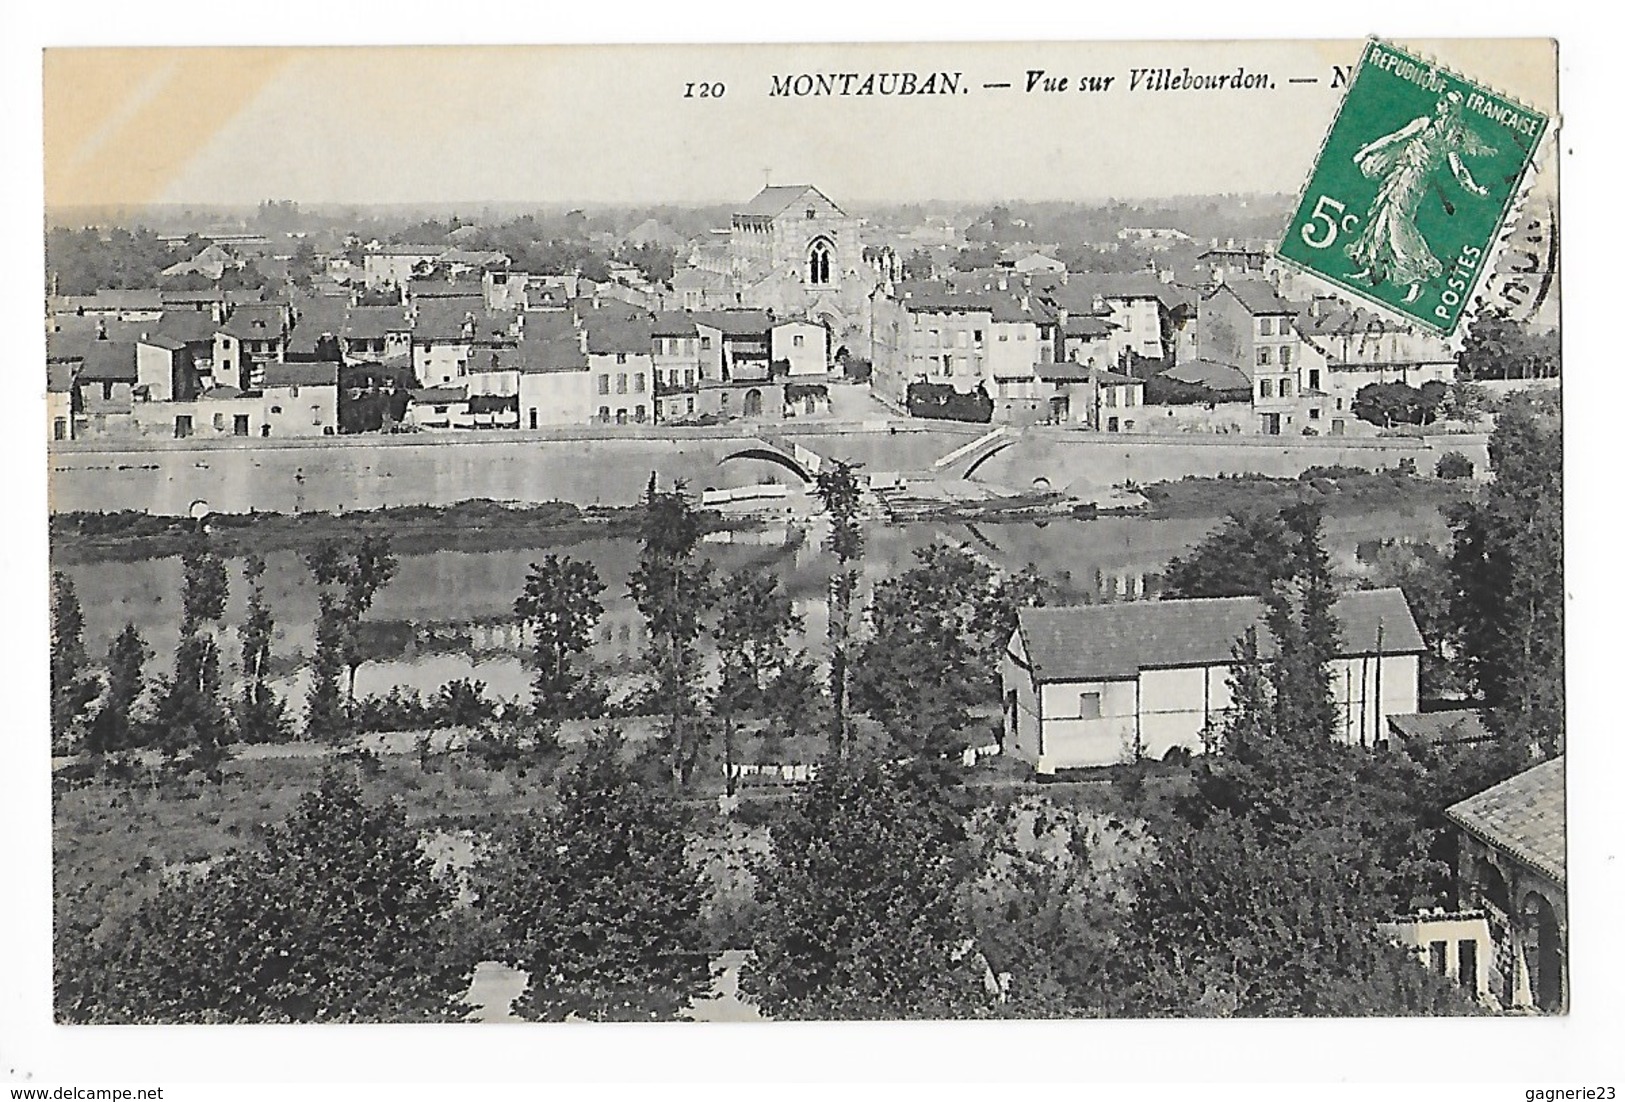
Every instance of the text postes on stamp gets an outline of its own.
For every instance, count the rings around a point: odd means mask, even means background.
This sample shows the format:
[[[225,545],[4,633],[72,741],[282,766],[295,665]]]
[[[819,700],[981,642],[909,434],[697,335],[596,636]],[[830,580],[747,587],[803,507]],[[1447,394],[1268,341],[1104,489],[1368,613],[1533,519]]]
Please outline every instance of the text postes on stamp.
[[[1455,332],[1486,269],[1549,123],[1548,117],[1386,43],[1369,42],[1278,251],[1281,258],[1448,337]]]

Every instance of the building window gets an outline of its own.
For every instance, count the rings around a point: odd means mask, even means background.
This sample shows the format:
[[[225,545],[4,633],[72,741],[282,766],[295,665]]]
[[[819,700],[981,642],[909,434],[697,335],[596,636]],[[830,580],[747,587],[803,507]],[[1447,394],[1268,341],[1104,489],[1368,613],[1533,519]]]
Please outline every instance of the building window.
[[[628,377],[626,373],[618,373],[616,377],[616,394],[623,394],[627,393],[627,379]]]
[[[1335,399],[1335,409],[1338,411],[1343,411],[1344,407],[1344,402],[1343,398],[1339,397]]]
[[[610,392],[610,380],[608,374],[601,374],[598,378],[598,394],[607,396]]]
[[[686,413],[692,415],[695,411],[695,399],[691,397],[686,398]]]
[[[1274,394],[1273,381],[1268,379],[1264,379],[1259,381],[1259,396],[1266,399],[1272,398]]]
[[[611,419],[611,411],[609,406],[599,406],[598,416],[599,422],[608,423]]]
[[[1257,364],[1261,366],[1265,366],[1271,363],[1270,347],[1262,347],[1257,350]]]
[[[980,345],[984,342],[984,330],[978,329],[973,331],[973,340],[975,344]]]
[[[270,407],[270,413],[274,415],[280,415],[282,412],[282,407],[279,405],[274,405]]]
[[[690,368],[683,371],[683,385],[692,387],[695,383],[695,370]]]
[[[700,339],[700,346],[702,350],[710,350],[712,346],[710,336],[702,336]]]
[[[176,438],[185,438],[192,435],[193,427],[193,421],[191,416],[187,415],[177,415],[175,419],[175,427],[174,434]]]
[[[1290,366],[1292,359],[1292,350],[1291,346],[1282,346],[1279,351],[1279,361],[1282,366]]]
[[[1079,719],[1097,719],[1101,717],[1101,692],[1082,692],[1079,699]]]
[[[1108,407],[1115,407],[1117,404],[1117,391],[1115,387],[1107,387],[1102,389],[1104,390],[1104,404]]]
[[[1280,397],[1289,399],[1292,395],[1292,384],[1291,379],[1280,379],[1279,388]]]
[[[533,430],[539,428],[539,410],[535,407],[529,408],[529,428]]]
[[[217,431],[223,431],[225,427],[225,418],[223,413],[216,412],[213,416],[212,420],[213,428]]]
[[[1119,431],[1119,419],[1116,417],[1112,417],[1108,419],[1108,424],[1107,431],[1115,433]]]
[[[1259,335],[1268,336],[1272,334],[1272,319],[1268,317],[1264,317],[1259,319]]]
[[[626,353],[616,353],[616,364],[626,364]]]
[[[808,255],[808,283],[814,285],[826,285],[831,284],[832,250],[829,242],[821,238],[812,243]]]
[[[641,423],[646,420],[646,407],[640,404],[635,407],[634,414],[634,418],[636,422]]]
[[[643,393],[645,390],[645,375],[641,372],[633,373],[632,380],[633,386],[632,388],[634,393]]]
[[[804,346],[804,335],[798,334],[793,336],[792,341],[793,347],[800,348]]]
[[[1135,405],[1135,395],[1132,387],[1125,387],[1123,390],[1123,406],[1128,407]]]
[[[1321,411],[1318,407],[1311,407],[1308,411],[1308,417],[1310,421],[1319,420]]]

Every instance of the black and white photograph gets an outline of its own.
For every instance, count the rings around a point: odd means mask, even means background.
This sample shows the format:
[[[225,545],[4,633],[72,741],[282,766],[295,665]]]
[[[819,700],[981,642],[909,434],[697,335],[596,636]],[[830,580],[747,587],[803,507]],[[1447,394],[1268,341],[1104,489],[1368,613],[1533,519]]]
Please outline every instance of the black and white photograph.
[[[527,1045],[625,1023],[665,1023],[663,1044],[743,1023],[1402,1018],[1506,1019],[1493,1046],[1610,996],[1570,967],[1559,42],[1473,35],[1462,37],[826,44],[73,46],[43,49],[43,342],[21,395],[42,394],[46,516],[14,518],[47,534],[48,634],[49,727],[10,735],[49,750],[49,922],[53,1028],[198,1026],[458,1025]]]

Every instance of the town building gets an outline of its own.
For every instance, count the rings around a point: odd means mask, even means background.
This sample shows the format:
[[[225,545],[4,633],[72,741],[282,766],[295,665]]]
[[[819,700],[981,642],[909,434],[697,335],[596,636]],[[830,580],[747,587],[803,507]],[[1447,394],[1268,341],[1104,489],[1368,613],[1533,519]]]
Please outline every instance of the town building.
[[[264,409],[262,435],[275,437],[331,435],[339,431],[338,383],[340,365],[336,361],[323,362],[272,362],[263,366],[261,398]]]
[[[1263,280],[1239,279],[1220,283],[1200,301],[1198,321],[1198,351],[1201,358],[1237,367],[1251,375],[1256,431],[1268,435],[1301,432],[1309,420],[1300,411],[1298,384],[1302,342],[1294,327],[1299,308],[1279,295]]]
[[[1503,1009],[1562,1013],[1568,1009],[1568,924],[1566,889],[1566,825],[1565,758],[1558,755],[1446,809],[1446,816],[1459,832],[1457,880],[1459,904],[1486,914],[1493,948],[1489,979],[1492,996]]]
[[[1273,658],[1273,641],[1266,627],[1266,604],[1254,596],[1117,603],[1064,608],[1022,609],[1002,662],[1004,749],[1046,775],[1061,769],[1113,765],[1141,756],[1160,758],[1175,748],[1195,753],[1204,750],[1204,734],[1223,722],[1233,705],[1229,681],[1235,644],[1250,628],[1257,631],[1261,659]],[[1387,716],[1416,711],[1419,656],[1426,647],[1400,589],[1392,588],[1345,593],[1335,603],[1341,646],[1329,672],[1339,717],[1339,739],[1368,746],[1384,737]]]
[[[862,349],[868,345],[868,296],[878,282],[878,273],[863,260],[859,223],[812,185],[767,186],[730,219],[727,249],[729,282],[741,305],[771,311],[779,317],[802,317],[824,325],[832,335],[836,359],[844,359],[840,349]]]

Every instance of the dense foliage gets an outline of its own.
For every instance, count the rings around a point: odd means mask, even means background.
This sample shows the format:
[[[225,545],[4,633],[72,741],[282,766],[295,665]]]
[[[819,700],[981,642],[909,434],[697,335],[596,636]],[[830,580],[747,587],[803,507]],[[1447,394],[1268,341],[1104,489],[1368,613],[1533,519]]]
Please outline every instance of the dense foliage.
[[[450,888],[438,878],[399,806],[367,803],[356,785],[331,775],[257,846],[225,855],[199,870],[177,870],[129,920],[95,940],[66,944],[58,969],[57,1008],[66,1020],[97,1022],[264,1022],[456,1020],[472,963],[460,953]]]
[[[937,384],[924,381],[914,381],[907,385],[907,408],[911,417],[978,423],[987,423],[991,421],[994,403],[981,384],[970,393],[961,392],[949,384]]]
[[[670,1019],[709,987],[709,954],[700,936],[699,917],[704,898],[700,873],[685,857],[688,824],[683,809],[659,789],[637,781],[619,760],[619,740],[599,737],[560,781],[558,806],[538,819],[523,823],[500,836],[473,875],[478,908],[494,928],[494,956],[525,970],[530,980],[517,1008],[521,1014],[552,1021],[568,1017],[623,1021]]]

